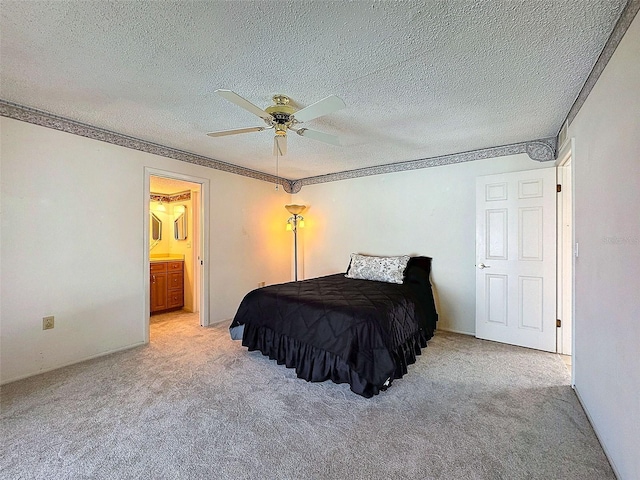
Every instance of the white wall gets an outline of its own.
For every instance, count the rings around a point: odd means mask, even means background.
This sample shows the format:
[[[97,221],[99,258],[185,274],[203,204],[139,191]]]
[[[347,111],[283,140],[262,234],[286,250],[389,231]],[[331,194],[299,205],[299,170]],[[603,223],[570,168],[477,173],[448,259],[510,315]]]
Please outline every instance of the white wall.
[[[148,266],[144,264],[144,215],[148,215],[148,196],[144,189],[144,168],[148,167],[210,179],[210,320],[215,321],[231,318],[244,294],[262,281],[271,283],[290,280],[290,235],[284,231],[286,212],[283,207],[291,197],[268,183],[181,162],[2,117],[1,122],[1,255],[0,382],[6,382],[116,350],[143,343],[145,329],[144,302],[148,292],[143,288]],[[42,316],[55,315],[55,329],[42,331]]]
[[[580,249],[575,265],[575,342],[574,357],[576,390],[615,469],[621,479],[640,479],[640,276],[640,16],[637,16],[616,51],[584,105],[569,128],[569,136],[575,138],[575,150],[573,161],[575,188],[575,234]]]
[[[294,196],[293,201],[310,206],[305,212],[305,227],[302,233],[301,261],[304,265],[304,277],[308,278],[347,270],[351,252],[377,255],[398,255],[402,254],[425,255],[433,258],[432,276],[440,318],[438,328],[472,334],[475,330],[475,182],[476,176],[541,168],[553,168],[553,164],[533,161],[525,154],[517,155],[444,166],[307,186]]]

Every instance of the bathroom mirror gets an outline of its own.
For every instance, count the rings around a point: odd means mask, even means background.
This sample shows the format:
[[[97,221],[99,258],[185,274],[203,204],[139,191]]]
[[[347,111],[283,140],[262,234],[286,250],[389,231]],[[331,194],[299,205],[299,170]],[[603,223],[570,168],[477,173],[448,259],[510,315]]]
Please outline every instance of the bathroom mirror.
[[[186,206],[180,206],[175,210],[176,217],[174,221],[174,238],[177,240],[187,240],[187,215]]]
[[[153,241],[157,241],[161,240],[162,236],[162,222],[154,213],[150,213],[150,239]]]

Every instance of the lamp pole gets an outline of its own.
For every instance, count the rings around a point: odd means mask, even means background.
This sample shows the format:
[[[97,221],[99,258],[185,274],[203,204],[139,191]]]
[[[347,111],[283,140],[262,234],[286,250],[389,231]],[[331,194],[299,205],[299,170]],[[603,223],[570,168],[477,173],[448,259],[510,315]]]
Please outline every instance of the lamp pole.
[[[298,281],[298,251],[297,232],[298,226],[304,227],[304,219],[300,214],[306,209],[306,205],[285,205],[285,207],[290,214],[292,214],[288,221],[287,230],[292,230],[294,235],[294,275],[295,281]]]
[[[297,235],[298,219],[298,214],[293,214],[293,222],[294,244],[294,270],[295,268],[294,276],[296,283],[298,280],[298,262],[297,258],[298,256]]]

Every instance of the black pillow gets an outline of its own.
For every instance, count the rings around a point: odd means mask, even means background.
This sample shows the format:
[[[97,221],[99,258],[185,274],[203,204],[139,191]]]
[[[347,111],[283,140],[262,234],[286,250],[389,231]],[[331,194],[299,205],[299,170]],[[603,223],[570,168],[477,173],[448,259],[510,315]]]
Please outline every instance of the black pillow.
[[[408,262],[404,274],[404,278],[405,282],[411,280],[422,280],[426,279],[428,281],[430,273],[431,267],[431,263],[432,259],[430,257],[422,256],[418,256],[414,257],[411,257]]]
[[[421,327],[429,339],[435,330],[438,317],[430,281],[431,257],[418,256],[416,257],[411,257],[406,267],[403,283],[413,291],[417,298],[418,303],[424,312],[423,323],[421,323]]]

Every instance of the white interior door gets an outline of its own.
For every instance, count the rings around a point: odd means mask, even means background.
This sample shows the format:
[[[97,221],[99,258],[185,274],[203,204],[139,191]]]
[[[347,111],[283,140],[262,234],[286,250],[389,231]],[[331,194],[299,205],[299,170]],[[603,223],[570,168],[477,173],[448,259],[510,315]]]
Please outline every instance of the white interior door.
[[[479,177],[476,182],[476,337],[485,339],[548,351],[556,352],[556,171],[552,168]]]

